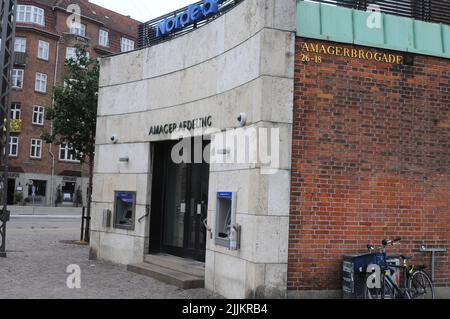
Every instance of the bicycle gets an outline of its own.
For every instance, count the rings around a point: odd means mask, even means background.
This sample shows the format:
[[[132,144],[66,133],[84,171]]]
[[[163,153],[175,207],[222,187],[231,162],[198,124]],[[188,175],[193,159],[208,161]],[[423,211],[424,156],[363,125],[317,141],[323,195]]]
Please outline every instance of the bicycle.
[[[379,287],[369,288],[369,280],[373,280],[373,274],[368,274],[366,282],[364,286],[364,299],[435,299],[433,282],[425,270],[425,266],[408,265],[408,260],[412,258],[400,254],[401,264],[398,265],[388,261],[386,257],[386,252],[387,246],[392,246],[398,244],[402,238],[396,238],[392,240],[383,240],[381,246],[377,247],[369,243],[367,247],[370,253],[374,253],[376,249],[381,253],[381,258],[377,265],[379,267],[381,276]],[[370,271],[375,271],[373,267]],[[402,280],[401,284],[400,276]]]

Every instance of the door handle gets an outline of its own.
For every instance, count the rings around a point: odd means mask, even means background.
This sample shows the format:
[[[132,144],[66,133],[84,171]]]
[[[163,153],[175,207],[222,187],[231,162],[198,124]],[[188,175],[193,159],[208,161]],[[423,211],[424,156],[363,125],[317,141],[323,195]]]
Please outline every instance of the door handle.
[[[186,212],[186,203],[182,202],[179,205],[177,211],[178,209],[178,214],[185,214]]]
[[[206,229],[210,234],[210,237],[212,240],[213,236],[211,227],[207,224],[207,219],[206,217],[203,221],[203,224]]]
[[[150,214],[150,205],[146,205],[146,214],[142,216],[138,219],[138,222],[141,223],[143,219],[149,216]]]

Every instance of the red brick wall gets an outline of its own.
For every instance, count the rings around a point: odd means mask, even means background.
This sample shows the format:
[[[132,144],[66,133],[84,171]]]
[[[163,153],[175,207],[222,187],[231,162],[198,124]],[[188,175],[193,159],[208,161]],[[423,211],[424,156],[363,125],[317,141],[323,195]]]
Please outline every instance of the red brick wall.
[[[329,45],[334,43],[296,38],[296,49],[292,167],[291,212],[289,243],[288,290],[312,290],[341,289],[342,255],[365,252],[366,243],[379,244],[383,238],[402,237],[402,244],[389,251],[413,255],[416,262],[430,265],[431,257],[418,252],[420,245],[450,247],[449,164],[450,160],[450,60],[424,56],[414,56],[414,65],[401,65],[326,54],[311,54],[323,58],[321,63],[301,61],[303,41]],[[437,284],[450,286],[450,254],[440,254],[437,259]],[[373,52],[400,54],[395,52],[364,48]],[[361,47],[335,44],[350,49],[361,49]]]

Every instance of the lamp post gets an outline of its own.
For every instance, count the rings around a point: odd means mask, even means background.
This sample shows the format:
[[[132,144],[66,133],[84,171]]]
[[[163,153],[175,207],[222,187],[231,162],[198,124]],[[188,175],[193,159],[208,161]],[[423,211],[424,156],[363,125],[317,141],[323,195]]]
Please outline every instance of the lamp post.
[[[6,257],[6,224],[9,220],[9,211],[7,211],[8,166],[9,148],[10,122],[10,113],[11,71],[13,66],[14,56],[15,22],[15,16],[17,0],[1,0],[0,15],[1,23],[0,36],[1,40],[0,49],[0,121],[1,125],[0,134],[0,166],[3,170],[0,174],[0,241],[0,257]]]

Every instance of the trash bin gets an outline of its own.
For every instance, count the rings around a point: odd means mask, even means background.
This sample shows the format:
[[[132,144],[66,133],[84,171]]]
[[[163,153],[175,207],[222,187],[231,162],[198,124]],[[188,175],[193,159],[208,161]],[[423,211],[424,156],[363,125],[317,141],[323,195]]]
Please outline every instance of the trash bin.
[[[369,253],[371,254],[355,255],[345,255],[343,258],[343,280],[342,284],[343,296],[344,299],[364,299],[364,286],[366,285],[367,275],[366,267],[372,264],[381,265],[391,265],[400,266],[400,256],[386,256],[385,253]],[[400,284],[400,268],[393,268],[389,275],[393,281],[398,285]]]
[[[375,264],[379,265],[385,263],[386,257],[385,253],[369,253],[371,254],[355,255],[344,255],[343,260],[342,271],[343,269],[342,285],[343,299],[364,299],[364,287],[366,284],[366,280],[367,276],[366,269],[368,265]]]

